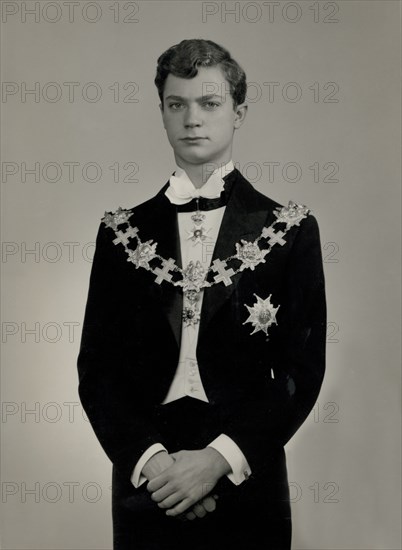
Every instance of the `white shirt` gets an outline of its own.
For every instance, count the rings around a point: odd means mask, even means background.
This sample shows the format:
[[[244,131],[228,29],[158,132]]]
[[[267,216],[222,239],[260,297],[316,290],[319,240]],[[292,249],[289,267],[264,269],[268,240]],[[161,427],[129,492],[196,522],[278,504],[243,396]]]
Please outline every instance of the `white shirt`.
[[[192,261],[199,261],[205,269],[209,267],[226,206],[216,209],[202,212],[205,217],[201,225],[196,227],[191,218],[194,212],[178,212],[178,221],[182,261],[184,269]],[[199,372],[196,356],[196,350],[198,338],[199,323],[187,326],[183,321],[180,352],[178,366],[170,387],[162,404],[166,404],[186,396],[208,402],[208,398],[205,392]],[[232,469],[228,476],[231,481],[237,485],[249,477],[251,470],[244,455],[236,443],[228,436],[221,434],[207,446],[214,448],[225,457]],[[165,193],[171,202],[182,204],[189,201],[182,196],[198,196],[198,191],[194,186],[183,169],[176,167],[174,177],[170,179],[171,184]],[[234,169],[233,161],[215,170],[201,189],[207,186],[207,195],[218,197],[223,189],[224,182],[222,178]],[[160,444],[154,444],[148,448],[138,461],[133,471],[131,481],[136,488],[147,480],[141,473],[143,466],[156,453],[166,449]],[[203,227],[203,239],[195,238],[193,229]],[[204,291],[201,290],[197,308],[201,311]]]
[[[196,356],[196,351],[199,329],[199,322],[193,326],[186,326],[183,322],[180,353],[178,367],[168,393],[163,402],[165,404],[186,396],[208,402],[200,376]],[[205,227],[205,240],[196,242],[191,240],[192,231],[195,226],[191,218],[194,212],[178,212],[178,222],[183,266],[187,266],[190,261],[199,261],[205,269],[209,267],[213,251],[226,206],[212,210],[203,212],[205,219],[201,227]],[[201,289],[197,306],[201,310],[204,293]]]

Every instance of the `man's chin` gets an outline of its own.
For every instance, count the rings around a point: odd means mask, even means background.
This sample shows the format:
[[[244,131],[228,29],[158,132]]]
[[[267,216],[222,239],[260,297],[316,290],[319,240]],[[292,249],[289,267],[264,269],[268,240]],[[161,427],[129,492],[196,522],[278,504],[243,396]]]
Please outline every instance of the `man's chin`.
[[[191,155],[186,151],[186,155],[180,154],[177,157],[187,163],[196,165],[207,164],[209,163],[212,164],[216,162],[216,156],[206,154],[200,151],[194,151]]]

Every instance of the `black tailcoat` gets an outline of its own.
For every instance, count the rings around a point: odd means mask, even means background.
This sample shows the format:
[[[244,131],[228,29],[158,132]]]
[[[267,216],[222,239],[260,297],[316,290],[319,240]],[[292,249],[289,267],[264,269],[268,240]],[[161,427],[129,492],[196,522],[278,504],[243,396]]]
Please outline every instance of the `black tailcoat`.
[[[178,548],[254,548],[285,549],[290,547],[290,511],[284,447],[309,414],[318,396],[325,369],[326,312],[322,258],[317,222],[311,214],[287,232],[284,246],[277,244],[255,270],[246,269],[232,278],[233,284],[226,286],[221,283],[205,289],[197,349],[197,357],[202,383],[209,400],[207,404],[187,398],[166,406],[160,405],[166,395],[178,364],[181,333],[182,290],[166,282],[156,283],[154,274],[129,262],[123,246],[113,244],[114,232],[102,223],[98,232],[78,362],[80,398],[98,439],[113,464],[113,511],[115,548],[121,550]],[[165,516],[150,499],[144,485],[136,490],[129,481],[133,468],[145,449],[158,441],[170,451],[203,448],[222,432],[233,439],[244,453],[252,470],[250,478],[237,487],[224,477],[214,490],[219,496],[217,510],[205,518],[187,522]],[[236,170],[224,178],[232,187],[212,259],[225,259],[235,253],[235,244],[242,239],[253,241],[275,220],[274,209],[281,206],[260,193]],[[166,259],[174,258],[181,267],[177,213],[164,194],[167,184],[155,197],[135,208],[130,224],[139,228],[142,242],[152,240],[158,243],[157,252]],[[257,296],[265,300],[270,295],[273,306],[280,306],[276,316],[277,324],[269,327],[269,340],[262,330],[253,334],[246,305],[254,306]],[[256,542],[263,535],[266,546]]]

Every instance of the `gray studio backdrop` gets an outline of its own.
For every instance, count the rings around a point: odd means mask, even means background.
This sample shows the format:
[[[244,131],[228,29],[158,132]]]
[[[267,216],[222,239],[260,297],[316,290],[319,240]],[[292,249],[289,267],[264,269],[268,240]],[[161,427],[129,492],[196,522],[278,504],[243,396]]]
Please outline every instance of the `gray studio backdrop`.
[[[2,549],[110,549],[112,545],[110,500],[111,466],[96,439],[78,401],[76,363],[96,233],[103,211],[136,205],[157,192],[174,169],[173,157],[161,124],[157,94],[153,84],[156,59],[167,47],[185,38],[202,37],[224,44],[245,69],[249,80],[247,120],[236,136],[234,159],[241,171],[259,190],[285,205],[289,199],[309,205],[320,223],[328,296],[328,368],[317,406],[287,447],[294,526],[294,549],[400,549],[400,479],[399,271],[400,259],[399,190],[399,1],[198,2],[170,1],[122,2],[97,1],[91,2],[2,2],[2,271],[2,468]]]

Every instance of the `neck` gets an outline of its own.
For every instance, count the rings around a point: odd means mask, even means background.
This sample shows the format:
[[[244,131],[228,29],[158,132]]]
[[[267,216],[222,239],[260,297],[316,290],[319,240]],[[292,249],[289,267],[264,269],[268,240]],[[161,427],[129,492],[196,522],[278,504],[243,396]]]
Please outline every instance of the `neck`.
[[[189,178],[193,184],[195,188],[199,189],[203,186],[214,171],[219,167],[223,166],[229,162],[231,156],[227,159],[219,162],[214,162],[212,161],[208,163],[195,165],[196,164],[190,164],[176,157],[175,156],[176,164],[186,172]]]

